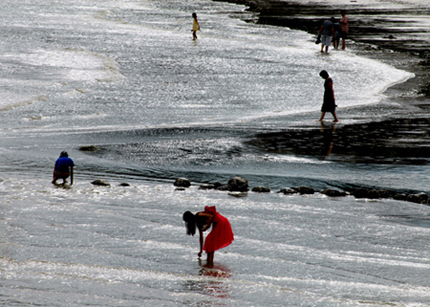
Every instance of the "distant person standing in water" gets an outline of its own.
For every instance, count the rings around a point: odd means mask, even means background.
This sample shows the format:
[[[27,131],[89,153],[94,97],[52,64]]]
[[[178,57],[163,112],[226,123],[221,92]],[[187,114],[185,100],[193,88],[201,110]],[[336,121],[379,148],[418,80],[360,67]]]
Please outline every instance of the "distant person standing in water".
[[[334,27],[334,31],[335,35],[332,40],[334,49],[338,49],[339,48],[340,36],[340,24],[337,20],[333,23]]]
[[[54,170],[53,175],[53,179],[52,183],[55,184],[58,179],[63,179],[63,184],[67,183],[66,179],[70,176],[71,180],[71,185],[73,185],[73,171],[74,163],[72,159],[68,157],[68,153],[66,151],[62,151],[64,152],[61,152],[60,156],[56,161]]]
[[[324,97],[323,104],[321,110],[322,113],[320,118],[319,121],[322,121],[324,117],[326,112],[331,112],[334,118],[334,122],[338,122],[338,119],[335,110],[336,108],[334,92],[333,87],[333,82],[326,70],[322,70],[319,75],[324,79],[325,79],[324,86]]]
[[[187,210],[183,215],[187,231],[187,235],[191,235],[194,236],[197,227],[199,231],[200,250],[197,257],[201,257],[203,250],[207,253],[207,264],[213,266],[214,252],[231,244],[234,239],[234,235],[229,220],[217,212],[215,206],[206,206],[204,211],[194,214]],[[212,225],[212,230],[206,238],[204,241],[203,232],[211,227]]]
[[[197,15],[194,11],[194,13],[192,13],[193,21],[193,27],[192,31],[193,35],[193,40],[196,40],[197,38],[196,32],[200,30],[200,27],[197,19]]]
[[[346,15],[346,11],[344,10],[341,11],[342,18],[340,22],[340,36],[342,40],[342,45],[341,49],[344,50],[345,50],[345,41],[347,37],[348,33],[349,19]]]
[[[332,18],[329,20],[324,21],[323,24],[320,29],[319,34],[320,35],[322,35],[321,40],[321,52],[324,52],[324,48],[325,46],[325,51],[327,54],[330,44],[331,46],[332,36],[335,38],[334,25],[335,21],[336,21],[334,17],[330,17]]]

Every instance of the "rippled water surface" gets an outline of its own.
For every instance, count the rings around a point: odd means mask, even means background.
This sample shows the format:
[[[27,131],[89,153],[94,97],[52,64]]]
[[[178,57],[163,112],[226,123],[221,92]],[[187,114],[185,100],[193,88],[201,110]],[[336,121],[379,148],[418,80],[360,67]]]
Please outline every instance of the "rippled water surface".
[[[6,306],[322,306],[424,306],[429,300],[430,250],[427,243],[430,229],[429,206],[389,200],[357,200],[353,197],[329,198],[321,194],[288,196],[277,192],[283,187],[309,185],[318,190],[329,187],[342,188],[361,185],[398,190],[427,191],[428,166],[373,165],[332,162],[329,157],[321,158],[264,153],[246,144],[255,133],[277,131],[293,127],[317,127],[324,83],[317,73],[326,68],[333,78],[340,119],[349,122],[356,118],[381,117],[400,108],[384,96],[384,89],[414,76],[410,73],[355,55],[354,48],[322,55],[312,36],[303,32],[241,21],[257,18],[240,6],[207,0],[151,1],[3,1],[0,22],[0,92],[0,302]],[[198,238],[186,236],[181,214],[186,210],[197,211],[214,204],[231,222],[235,236],[233,244],[215,254],[215,266],[210,268],[197,259]],[[230,195],[226,192],[198,190],[201,183],[224,182],[237,175],[247,178],[251,186],[266,185],[273,191],[267,194]],[[50,184],[53,165],[61,150],[67,150],[76,165],[74,187],[55,187]],[[184,191],[175,191],[172,183],[177,176],[192,179],[193,185]],[[192,14],[198,13],[201,29],[196,42],[191,39]],[[92,186],[91,181],[104,178],[111,187]],[[97,152],[79,151],[82,145],[97,145]]]

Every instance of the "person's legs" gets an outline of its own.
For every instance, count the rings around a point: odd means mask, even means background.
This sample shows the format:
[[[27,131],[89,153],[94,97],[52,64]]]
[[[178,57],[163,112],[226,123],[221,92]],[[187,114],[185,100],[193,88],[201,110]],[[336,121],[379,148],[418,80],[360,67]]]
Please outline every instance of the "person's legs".
[[[324,35],[322,35],[321,40],[321,52],[324,52],[324,48],[326,44],[326,36]]]
[[[214,252],[207,252],[207,264],[211,265],[213,264],[214,256]]]
[[[58,176],[59,175],[57,171],[54,170],[53,175],[53,179],[52,184],[56,184],[56,181],[59,179]]]
[[[331,44],[331,36],[326,35],[322,35],[322,45],[321,52],[323,52],[324,51],[324,47],[325,47],[325,52],[328,52],[328,49]]]
[[[55,184],[58,179],[63,179],[63,183],[61,184],[63,184],[67,183],[66,179],[70,176],[70,173],[62,173],[54,172],[54,177],[52,183]]]
[[[342,31],[340,37],[342,40],[342,45],[341,49],[344,50],[345,50],[346,43],[347,33]]]
[[[332,112],[332,114],[334,118],[334,122],[338,122],[338,118],[337,117],[336,112]]]
[[[323,112],[322,111],[321,116],[319,120],[320,121],[322,121],[325,115],[325,112]]]

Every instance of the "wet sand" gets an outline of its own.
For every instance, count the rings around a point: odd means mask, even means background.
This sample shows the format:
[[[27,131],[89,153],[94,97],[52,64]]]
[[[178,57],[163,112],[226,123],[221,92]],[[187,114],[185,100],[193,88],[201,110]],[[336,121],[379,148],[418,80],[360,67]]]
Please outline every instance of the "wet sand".
[[[247,145],[253,147],[257,150],[268,153],[289,154],[319,157],[321,159],[328,159],[332,161],[358,163],[402,164],[421,165],[430,163],[430,118],[415,118],[411,119],[392,119],[383,121],[345,125],[327,122],[321,123],[320,129],[310,128],[297,128],[284,131],[254,135],[248,140]]]
[[[400,69],[414,73],[415,77],[403,83],[391,87],[385,93],[391,101],[399,104],[398,109],[393,112],[391,117],[378,118],[377,113],[369,112],[374,115],[368,118],[356,118],[353,112],[337,111],[341,122],[333,126],[329,121],[332,115],[326,114],[327,119],[321,127],[317,124],[312,127],[297,127],[288,130],[256,135],[251,137],[248,144],[264,152],[276,152],[286,154],[317,156],[345,162],[362,163],[379,163],[426,164],[430,162],[430,51],[430,26],[419,21],[430,17],[430,9],[418,9],[412,7],[404,9],[389,8],[370,6],[361,6],[355,0],[341,8],[321,3],[302,4],[298,2],[274,0],[231,0],[225,1],[249,6],[249,10],[256,13],[256,18],[246,21],[303,30],[313,34],[317,33],[323,21],[332,16],[340,19],[340,9],[346,9],[350,19],[349,36],[346,47],[353,49],[355,53],[384,62]],[[392,108],[382,104],[379,108]],[[378,108],[372,105],[368,108]]]

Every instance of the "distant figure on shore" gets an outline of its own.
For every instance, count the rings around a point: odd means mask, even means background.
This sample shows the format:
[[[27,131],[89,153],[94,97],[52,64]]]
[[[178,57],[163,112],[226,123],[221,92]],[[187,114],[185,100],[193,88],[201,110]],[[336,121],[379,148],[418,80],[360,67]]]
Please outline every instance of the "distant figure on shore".
[[[197,19],[197,15],[194,11],[194,13],[192,13],[193,21],[193,27],[192,31],[193,35],[193,40],[196,40],[197,38],[196,32],[200,30],[200,27]]]
[[[339,23],[336,19],[333,24],[334,26],[334,33],[335,33],[332,39],[334,49],[338,49],[339,48],[340,38],[340,32],[341,34],[340,25],[340,21]]]
[[[52,183],[55,184],[58,179],[63,179],[63,185],[68,182],[66,180],[70,175],[71,181],[71,185],[73,185],[73,171],[74,163],[72,159],[68,157],[68,153],[66,151],[62,151],[64,152],[61,152],[60,156],[56,161],[53,174],[53,179]]]
[[[323,24],[320,29],[319,33],[322,37],[321,38],[321,52],[324,52],[324,46],[325,48],[325,52],[327,53],[332,40],[332,36],[335,37],[334,26],[335,19],[336,18],[332,17],[330,18],[332,19],[324,21]]]
[[[349,19],[346,14],[346,11],[344,10],[341,11],[342,19],[340,22],[340,36],[342,40],[342,45],[341,49],[344,50],[345,50],[346,43],[345,41],[347,37],[348,33]]]
[[[201,258],[203,250],[207,253],[207,265],[213,265],[214,252],[231,244],[234,239],[233,232],[229,220],[217,212],[215,206],[206,206],[204,211],[194,214],[187,210],[183,215],[187,231],[187,235],[194,235],[196,231],[196,226],[199,231],[200,250],[197,257]],[[212,225],[212,230],[206,238],[206,240],[204,240],[203,232],[207,230]]]
[[[338,122],[338,119],[335,110],[336,108],[334,92],[333,87],[333,82],[326,70],[322,70],[319,75],[324,79],[325,79],[324,86],[324,97],[323,104],[321,110],[322,113],[320,118],[319,121],[322,121],[324,117],[326,112],[331,112],[334,118],[333,122]]]

